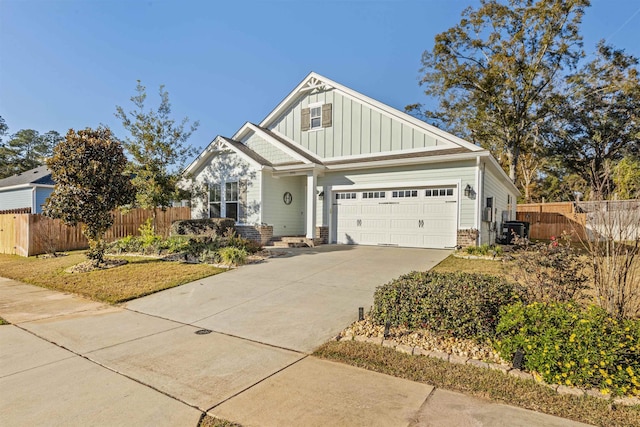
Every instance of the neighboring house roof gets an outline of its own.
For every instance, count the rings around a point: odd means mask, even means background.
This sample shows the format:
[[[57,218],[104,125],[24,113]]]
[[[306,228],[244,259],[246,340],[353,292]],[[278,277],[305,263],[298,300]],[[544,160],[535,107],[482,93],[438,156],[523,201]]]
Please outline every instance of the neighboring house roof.
[[[56,184],[51,177],[51,173],[47,166],[42,166],[20,173],[11,176],[0,180],[0,190],[17,187],[38,186],[52,186]]]

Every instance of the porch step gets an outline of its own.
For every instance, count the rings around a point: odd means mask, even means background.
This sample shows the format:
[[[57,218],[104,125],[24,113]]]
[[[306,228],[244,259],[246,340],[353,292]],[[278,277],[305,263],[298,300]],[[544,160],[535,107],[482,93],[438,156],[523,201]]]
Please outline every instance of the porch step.
[[[277,237],[273,237],[270,241],[267,246],[271,246],[275,248],[285,248],[308,247],[314,247],[313,239],[309,239],[303,236],[281,236]]]

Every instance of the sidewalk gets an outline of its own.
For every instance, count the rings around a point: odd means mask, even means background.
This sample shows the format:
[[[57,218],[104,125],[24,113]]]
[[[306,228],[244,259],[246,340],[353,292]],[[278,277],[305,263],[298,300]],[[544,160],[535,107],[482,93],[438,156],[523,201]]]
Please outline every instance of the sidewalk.
[[[307,354],[216,332],[200,334],[201,327],[108,305],[0,278],[0,316],[13,324],[0,327],[0,411],[3,425],[113,425],[196,426],[203,411],[248,426],[318,425],[407,426],[579,426],[583,424],[478,399],[417,383],[315,358]]]

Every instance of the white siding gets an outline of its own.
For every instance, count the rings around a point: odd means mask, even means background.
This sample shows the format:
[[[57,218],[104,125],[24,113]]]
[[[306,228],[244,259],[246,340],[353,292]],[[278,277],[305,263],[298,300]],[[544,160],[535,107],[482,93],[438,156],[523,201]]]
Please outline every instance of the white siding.
[[[337,157],[431,147],[445,144],[445,141],[437,141],[432,135],[404,123],[392,116],[381,112],[342,94],[334,89],[324,92],[302,94],[295,103],[272,123],[269,127],[293,140],[322,158]],[[302,132],[300,124],[301,109],[316,102],[333,104],[333,123],[331,127]]]
[[[229,153],[213,157],[209,164],[194,173],[195,184],[203,189],[212,184],[220,185],[225,182],[232,182],[242,180],[246,180],[247,184],[246,209],[246,223],[251,224],[256,224],[260,223],[260,211],[261,207],[260,198],[261,177],[260,170],[234,153]],[[192,218],[204,218],[208,217],[208,191],[200,193],[199,197],[195,197],[192,201]]]
[[[288,236],[301,235],[305,234],[305,181],[306,177],[301,176],[273,178],[269,172],[262,173],[263,197],[263,210],[262,221],[267,224],[273,226],[273,230],[274,236]],[[285,204],[283,198],[285,192],[292,193],[292,202],[288,205]]]
[[[491,244],[495,243],[496,235],[500,228],[502,220],[502,212],[508,210],[508,200],[510,195],[511,202],[509,220],[515,220],[516,199],[517,195],[502,181],[502,177],[497,174],[493,169],[487,166],[485,170],[484,179],[484,190],[483,199],[480,204],[483,210],[486,206],[487,198],[493,197],[493,223],[482,221],[480,240],[480,244],[487,243]]]
[[[245,145],[273,164],[285,163],[289,163],[298,161],[273,145],[255,133],[251,132],[249,135],[241,140]]]
[[[475,200],[466,197],[462,194],[466,184],[475,185],[475,161],[469,161],[435,165],[422,165],[407,167],[383,168],[358,171],[335,172],[329,173],[318,179],[318,186],[347,186],[352,185],[362,187],[374,188],[381,185],[387,186],[396,183],[400,185],[407,182],[419,183],[423,186],[436,185],[444,183],[453,184],[460,183],[460,193],[459,220],[458,227],[462,229],[475,228]],[[330,213],[331,203],[326,202],[324,208],[322,225],[326,225],[326,219]]]
[[[19,209],[24,208],[28,208],[32,207],[32,188],[25,188],[21,189],[12,190],[4,191],[0,191],[0,210]]]

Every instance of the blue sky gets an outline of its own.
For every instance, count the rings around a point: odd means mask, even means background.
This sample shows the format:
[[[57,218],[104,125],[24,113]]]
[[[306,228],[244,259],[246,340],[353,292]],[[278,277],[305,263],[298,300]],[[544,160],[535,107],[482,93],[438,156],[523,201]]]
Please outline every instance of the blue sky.
[[[406,104],[428,101],[418,85],[421,53],[433,46],[434,36],[457,23],[464,7],[478,4],[476,0],[370,1],[360,0],[326,1],[287,0],[165,1],[68,0],[62,1],[0,0],[0,114],[8,124],[10,134],[28,127],[42,132],[56,130],[63,134],[70,128],[94,127],[106,123],[120,138],[126,135],[114,113],[117,104],[129,112],[137,78],[147,87],[149,106],[157,106],[158,85],[165,84],[173,106],[173,117],[200,120],[200,127],[189,141],[193,145],[202,149],[218,134],[230,136],[246,121],[259,122],[293,89],[308,72],[314,71],[396,108],[403,109]],[[640,0],[592,0],[592,7],[587,10],[582,29],[587,52],[593,52],[597,40],[604,39],[636,56],[640,56]]]

